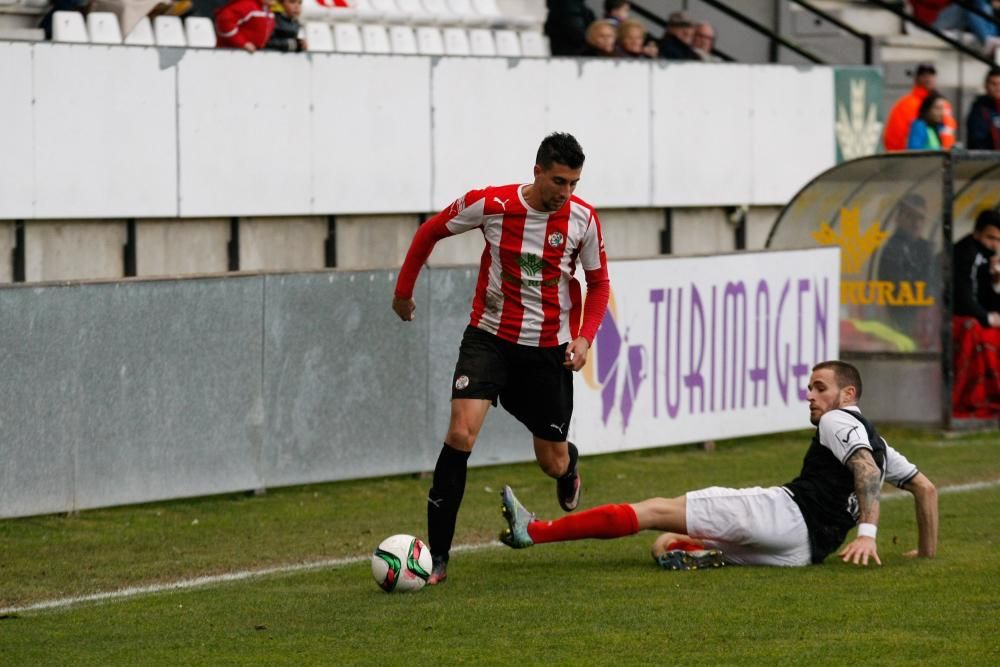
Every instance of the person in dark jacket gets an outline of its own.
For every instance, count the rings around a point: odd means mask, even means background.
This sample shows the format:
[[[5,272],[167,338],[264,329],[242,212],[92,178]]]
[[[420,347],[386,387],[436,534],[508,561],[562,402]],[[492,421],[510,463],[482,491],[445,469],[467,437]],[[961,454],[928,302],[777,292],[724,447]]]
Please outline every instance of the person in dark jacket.
[[[970,110],[967,120],[967,148],[982,150],[1000,150],[1000,67],[993,67],[986,75],[984,86],[986,94],[977,97]]]
[[[697,61],[702,60],[691,46],[694,36],[695,24],[685,12],[675,12],[669,15],[665,31],[659,43],[659,54],[661,58],[672,60],[684,60]]]
[[[954,276],[953,295],[953,310],[955,315],[973,317],[984,327],[1000,328],[1000,212],[993,210],[984,210],[977,216],[974,231],[956,243],[953,250],[953,272]]]
[[[550,51],[553,56],[574,56],[579,55],[587,48],[586,39],[586,31],[589,25],[596,19],[596,15],[586,4],[583,0],[547,0],[548,15],[545,24],[545,32],[550,42]]]
[[[302,0],[281,0],[272,5],[275,19],[275,28],[266,46],[267,49],[276,50],[287,52],[304,51],[307,47],[306,41],[298,36],[302,26],[298,20],[302,10]]]

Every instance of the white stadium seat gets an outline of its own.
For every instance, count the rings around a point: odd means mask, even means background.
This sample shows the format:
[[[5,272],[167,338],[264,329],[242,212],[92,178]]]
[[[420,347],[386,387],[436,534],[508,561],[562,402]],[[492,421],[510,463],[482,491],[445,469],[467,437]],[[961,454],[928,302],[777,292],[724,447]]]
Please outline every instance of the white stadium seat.
[[[444,29],[444,46],[446,55],[461,56],[472,55],[467,32],[464,28],[456,27],[448,27]]]
[[[472,55],[479,56],[493,57],[497,55],[497,50],[493,35],[491,30],[483,28],[474,28],[469,30],[469,42]]]
[[[390,27],[389,32],[390,42],[392,53],[397,54],[413,55],[418,53],[416,37],[413,28],[406,26],[399,25]]]
[[[303,0],[303,5],[301,17],[301,21],[321,21],[332,23],[351,20],[356,15],[356,9],[346,4],[345,0]]]
[[[536,17],[506,13],[502,12],[496,0],[471,0],[474,10],[487,19],[491,25],[502,25],[514,27],[524,27],[538,25],[541,21]]]
[[[398,6],[395,0],[370,0],[373,8],[381,13],[385,22],[390,23],[404,23],[410,19]]]
[[[384,18],[384,12],[378,10],[371,0],[354,0],[352,4],[355,6],[355,18],[360,21],[365,22],[381,22]]]
[[[359,53],[363,51],[363,44],[360,30],[357,25],[348,23],[338,23],[333,26],[334,42],[335,48],[337,52],[350,53]]]
[[[447,24],[460,22],[460,19],[451,12],[447,5],[446,0],[423,0],[423,4],[427,12],[433,17],[434,21],[440,24]]]
[[[505,57],[521,57],[521,45],[517,32],[510,30],[498,30],[494,33],[497,55]]]
[[[184,33],[183,25],[180,18],[176,16],[169,16],[161,15],[155,17],[153,21],[153,28],[155,39],[157,46],[170,47],[184,47],[187,45]]]
[[[361,27],[362,35],[362,41],[364,52],[371,53],[387,54],[391,52],[390,42],[387,30],[383,25],[366,24]]]
[[[474,10],[470,0],[448,0],[448,7],[452,14],[454,14],[462,24],[472,26],[484,26],[489,23],[488,19]]]
[[[305,37],[307,44],[307,50],[311,52],[331,52],[335,50],[333,37],[329,25],[319,22],[312,21],[304,23]]]
[[[86,20],[90,43],[105,44],[122,44],[122,37],[119,22],[117,16],[110,12],[90,12],[87,16]]]
[[[198,48],[215,48],[217,44],[216,33],[214,24],[212,20],[206,17],[188,17],[184,21],[186,41],[188,46]]]
[[[127,45],[144,46],[153,46],[155,42],[152,25],[148,17],[142,17],[129,33],[125,37],[124,42]]]
[[[433,22],[433,17],[424,7],[420,0],[397,0],[397,5],[403,15],[407,17],[410,22],[421,24],[429,24]]]
[[[53,35],[53,41],[57,42],[80,43],[88,43],[88,37],[83,15],[75,11],[56,11],[53,15],[52,27]]]
[[[442,34],[440,29],[432,26],[422,26],[417,28],[416,33],[418,50],[421,55],[445,55],[445,49]]]
[[[550,56],[548,43],[545,37],[539,31],[522,31],[520,34],[522,56],[529,57],[539,57],[544,58]]]

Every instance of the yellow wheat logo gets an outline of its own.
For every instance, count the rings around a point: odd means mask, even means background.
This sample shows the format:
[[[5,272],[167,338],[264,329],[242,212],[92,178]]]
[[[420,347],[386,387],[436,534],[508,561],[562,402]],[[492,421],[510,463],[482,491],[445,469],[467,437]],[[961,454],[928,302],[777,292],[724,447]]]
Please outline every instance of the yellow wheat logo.
[[[819,230],[811,234],[822,246],[840,246],[842,250],[841,257],[841,273],[851,274],[858,273],[866,261],[885,240],[888,235],[880,229],[878,223],[874,223],[862,234],[860,230],[860,211],[857,207],[852,209],[840,209],[840,219],[842,232],[838,235],[836,231],[826,222],[822,222]]]

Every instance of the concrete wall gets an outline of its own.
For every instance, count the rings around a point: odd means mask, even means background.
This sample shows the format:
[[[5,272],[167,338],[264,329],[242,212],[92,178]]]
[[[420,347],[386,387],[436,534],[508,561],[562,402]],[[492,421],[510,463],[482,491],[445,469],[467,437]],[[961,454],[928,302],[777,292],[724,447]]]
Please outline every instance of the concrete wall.
[[[0,284],[11,283],[13,278],[12,255],[13,249],[15,245],[15,224],[12,222],[4,222],[0,221]]]
[[[203,273],[225,273],[228,269],[228,244],[231,235],[229,219],[150,219],[136,221],[136,266],[138,276],[158,276]]]

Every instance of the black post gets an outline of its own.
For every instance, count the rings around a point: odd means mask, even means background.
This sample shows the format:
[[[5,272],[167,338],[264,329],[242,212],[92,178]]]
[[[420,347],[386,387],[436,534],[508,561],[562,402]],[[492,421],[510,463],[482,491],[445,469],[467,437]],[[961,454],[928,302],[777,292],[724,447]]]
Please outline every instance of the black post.
[[[337,228],[335,215],[327,215],[328,229],[328,235],[325,241],[325,257],[324,266],[327,268],[335,268],[337,265]]]
[[[664,208],[664,226],[660,233],[660,254],[668,255],[672,254],[672,208]]]
[[[228,255],[228,271],[240,271],[239,234],[239,217],[234,217],[230,219],[230,239],[227,245]]]
[[[136,222],[134,218],[129,218],[126,222],[126,241],[123,247],[123,272],[125,277],[133,277],[137,275],[137,258],[136,235]]]
[[[12,252],[12,282],[26,282],[25,241],[25,225],[24,220],[15,220],[15,243]]]
[[[953,268],[952,264],[953,254],[953,200],[954,194],[953,179],[954,175],[952,153],[944,153],[942,195],[942,227],[944,252],[942,259],[942,285],[941,336],[943,393],[941,409],[944,428],[950,429],[952,424],[952,402],[951,398],[954,380],[953,345],[951,326],[953,307]]]

